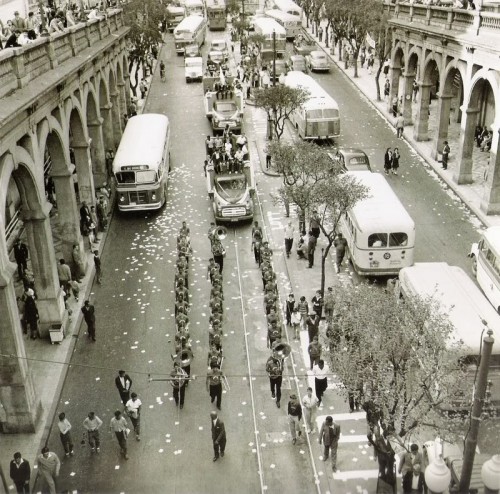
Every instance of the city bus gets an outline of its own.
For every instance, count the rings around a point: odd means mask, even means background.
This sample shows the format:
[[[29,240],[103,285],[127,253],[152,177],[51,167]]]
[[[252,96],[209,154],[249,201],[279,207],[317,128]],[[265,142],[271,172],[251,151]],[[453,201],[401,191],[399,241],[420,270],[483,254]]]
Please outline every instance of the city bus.
[[[286,29],[274,20],[268,17],[256,17],[254,20],[255,33],[263,36],[264,40],[261,45],[260,50],[262,65],[266,65],[272,61],[275,53],[277,60],[284,60],[286,49]]]
[[[225,0],[207,0],[206,5],[208,24],[210,30],[225,30],[227,21],[227,16],[226,5]]]
[[[185,11],[183,7],[178,5],[170,4],[166,6],[166,20],[167,28],[171,33],[177,25],[181,22],[184,17]]]
[[[356,272],[362,276],[397,275],[402,268],[413,265],[415,238],[415,223],[395,194],[386,179],[381,174],[368,171],[345,172],[368,189],[368,197],[360,201],[341,218],[340,225],[340,230],[348,244],[348,255]]]
[[[270,17],[280,24],[281,26],[285,28],[287,40],[294,40],[297,35],[301,32],[302,28],[302,23],[300,17],[282,11],[277,9],[274,9],[266,11],[266,16]]]
[[[500,226],[493,226],[484,231],[479,242],[474,244],[469,255],[472,259],[472,269],[479,285],[487,298],[496,310],[500,313]]]
[[[165,115],[157,114],[142,114],[129,118],[113,162],[113,174],[116,180],[116,187],[118,207],[120,211],[145,210],[152,210],[161,208],[165,204],[169,169],[170,169],[169,156],[170,124],[168,119]]]
[[[204,0],[184,0],[184,4],[185,12],[186,17],[190,16],[195,15],[205,16],[205,7],[203,1]]]
[[[205,40],[207,25],[205,17],[198,15],[194,15],[184,18],[174,30],[175,47],[177,54],[184,54],[185,47],[188,45],[197,45],[200,47],[204,44]]]
[[[297,16],[302,20],[302,8],[295,3],[291,0],[272,0],[272,3],[276,9],[289,14]]]
[[[338,104],[313,78],[305,74],[301,71],[289,71],[285,78],[285,85],[292,88],[300,88],[309,92],[309,99],[299,108],[290,115],[290,121],[297,131],[300,137],[305,140],[334,139],[340,137],[340,117]]]
[[[470,395],[460,397],[445,405],[445,409],[469,411],[473,397],[475,377],[481,352],[482,334],[485,325],[494,332],[495,342],[499,341],[500,335],[500,317],[465,271],[458,267],[449,265],[443,262],[429,262],[427,263],[416,263],[412,266],[401,269],[399,276],[399,292],[402,297],[417,296],[425,300],[431,298],[439,303],[454,329],[450,342],[462,341],[463,345],[459,352],[459,357],[461,364],[466,366],[467,374],[467,381],[470,385]],[[491,393],[490,403],[496,410],[500,405],[500,346],[496,342],[490,359],[488,379],[491,383],[490,389]]]

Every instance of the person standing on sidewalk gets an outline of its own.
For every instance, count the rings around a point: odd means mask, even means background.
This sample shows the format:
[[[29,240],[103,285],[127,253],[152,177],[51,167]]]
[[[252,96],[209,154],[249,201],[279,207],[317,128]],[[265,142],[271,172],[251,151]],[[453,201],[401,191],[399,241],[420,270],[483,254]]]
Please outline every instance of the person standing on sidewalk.
[[[30,488],[30,480],[31,470],[29,462],[23,458],[20,452],[14,453],[14,459],[10,463],[10,477],[16,486],[17,494],[29,494]]]
[[[64,412],[61,412],[58,417],[59,417],[58,427],[60,432],[60,437],[65,453],[66,457],[73,456],[74,454],[74,449],[73,442],[71,436],[71,432],[72,427],[69,421],[66,417]]]
[[[132,423],[134,429],[136,440],[140,442],[140,427],[141,409],[142,403],[140,399],[138,398],[136,393],[132,392],[131,394],[131,398],[126,404],[126,411]]]
[[[302,398],[302,405],[304,414],[304,418],[306,433],[314,432],[315,428],[315,419],[318,405],[318,401],[317,397],[313,395],[313,391],[311,387],[308,387],[306,395]]]
[[[290,220],[287,225],[284,229],[285,250],[287,258],[289,258],[293,246],[293,242],[295,233],[295,229],[292,222]]]
[[[384,156],[384,170],[386,175],[388,175],[392,167],[392,152],[391,148],[387,148],[385,153]]]
[[[318,35],[320,44],[322,42],[323,34],[323,29],[321,25],[318,30]]]
[[[332,287],[328,287],[327,292],[324,298],[324,305],[325,315],[327,322],[331,322],[333,319],[333,315],[335,303],[335,298]]]
[[[384,85],[384,100],[385,100],[389,97],[390,91],[390,83],[388,78],[386,77]],[[384,65],[385,67],[385,64]]]
[[[85,321],[87,325],[88,336],[89,340],[91,338],[94,342],[96,341],[95,328],[95,311],[94,306],[90,304],[89,300],[86,300],[83,307],[81,309]]]
[[[308,268],[312,268],[314,264],[314,256],[317,243],[317,237],[313,235],[312,231],[309,232],[308,249]]]
[[[42,448],[41,453],[37,458],[37,462],[38,470],[45,479],[48,485],[50,494],[56,494],[56,480],[59,475],[60,468],[61,464],[59,458],[55,453],[49,451],[49,448],[45,446]]]
[[[126,405],[130,398],[130,392],[132,381],[128,374],[123,370],[119,370],[118,375],[115,379],[115,384],[119,392],[121,400],[124,406]]]
[[[99,254],[97,250],[95,250],[94,253],[94,260],[96,275],[97,283],[101,285],[102,279],[101,260],[99,256]]]
[[[18,275],[20,280],[22,280],[24,273],[27,268],[27,261],[29,256],[27,247],[18,237],[15,241],[13,249],[14,253],[14,257],[17,264]]]
[[[442,152],[442,169],[445,170],[447,169],[448,163],[449,154],[451,150],[449,144],[448,146],[448,141],[444,141],[444,144]]]
[[[331,453],[332,465],[333,472],[337,471],[336,465],[338,444],[340,437],[340,425],[334,422],[332,416],[327,416],[320,430],[318,441],[320,445],[323,444],[324,448],[323,461],[326,461]]]
[[[285,311],[286,317],[286,324],[291,327],[291,319],[292,313],[295,307],[295,298],[293,293],[290,293],[286,301],[286,313]]]
[[[402,138],[404,130],[405,121],[402,113],[398,113],[400,114],[397,116],[395,124],[397,133],[397,138]]]
[[[312,302],[313,310],[317,315],[320,319],[322,317],[323,303],[323,298],[321,292],[321,290],[317,290],[314,297],[312,298]]]
[[[317,210],[313,210],[312,217],[311,215],[310,221],[310,225],[309,229],[310,229],[309,235],[313,235],[316,239],[318,239],[320,235],[320,218],[318,213]]]
[[[309,307],[307,302],[305,296],[301,296],[297,307],[300,314],[301,320],[301,328],[302,330],[306,330],[307,326],[307,320],[309,312]]]
[[[392,172],[394,175],[398,175],[397,170],[399,169],[399,165],[400,155],[398,148],[395,148],[392,154]]]
[[[292,442],[295,446],[297,435],[301,437],[300,422],[302,418],[302,407],[296,395],[292,394],[290,397],[290,400],[288,404],[288,421],[292,438]]]
[[[83,426],[87,431],[87,436],[89,445],[91,448],[91,453],[97,452],[98,454],[100,451],[100,436],[99,429],[103,423],[99,417],[95,415],[95,412],[89,412],[88,416],[87,416],[83,422]]]
[[[322,347],[318,340],[318,336],[314,336],[313,341],[309,344],[308,348],[308,352],[310,359],[310,369],[312,370],[315,364],[316,365],[317,365],[320,359],[322,351]]]
[[[34,291],[30,288],[25,292],[24,301],[24,318],[27,329],[29,327],[31,339],[35,339],[39,336],[38,329],[39,312],[36,304],[35,299]]]
[[[339,232],[334,242],[334,246],[336,253],[336,272],[339,273],[341,268],[342,263],[346,252],[347,244],[347,240],[343,237],[342,233]]]
[[[318,399],[318,406],[321,406],[323,395],[326,390],[328,386],[327,379],[327,370],[324,364],[324,360],[320,359],[318,362],[318,364],[313,367],[313,374],[315,378],[315,393]]]
[[[300,327],[301,317],[297,307],[295,307],[291,315],[291,324],[293,328],[294,332],[294,340],[300,340]]]
[[[126,418],[122,414],[121,410],[116,410],[113,417],[110,422],[110,432],[114,432],[119,444],[121,453],[126,460],[130,459],[127,452],[127,439],[129,431],[128,424]]]

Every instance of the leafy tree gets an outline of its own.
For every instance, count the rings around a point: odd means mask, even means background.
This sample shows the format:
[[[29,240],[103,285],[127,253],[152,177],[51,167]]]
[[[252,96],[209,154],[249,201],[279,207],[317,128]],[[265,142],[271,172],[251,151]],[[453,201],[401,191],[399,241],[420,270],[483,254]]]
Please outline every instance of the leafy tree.
[[[305,217],[307,211],[317,210],[320,218],[320,228],[327,240],[327,247],[322,251],[321,264],[321,289],[324,294],[326,275],[326,264],[330,250],[333,245],[341,217],[359,201],[367,197],[369,190],[350,175],[343,173],[341,166],[337,163],[333,162],[325,151],[314,143],[300,141],[296,143],[272,143],[269,148],[277,169],[283,175],[283,182],[276,199],[284,204],[295,203],[299,209],[299,217],[302,223],[301,227],[305,227]]]
[[[337,42],[338,44],[338,52],[339,60],[342,61],[342,48],[343,42],[347,37],[349,18],[349,3],[341,0],[325,0],[325,15],[328,21],[328,26],[331,27],[333,36],[332,49]]]
[[[465,369],[458,365],[461,342],[450,343],[453,329],[448,317],[434,299],[409,296],[402,300],[373,285],[361,284],[356,286],[346,286],[336,291],[334,324],[330,333],[330,349],[329,358],[331,367],[343,383],[346,396],[352,393],[352,397],[366,409],[370,411],[371,428],[379,421],[384,432],[400,443],[408,436],[423,428],[430,429],[444,438],[453,438],[463,427],[463,421],[458,415],[454,420],[442,411],[458,397],[467,397],[473,389],[466,391]]]
[[[267,88],[259,88],[254,91],[255,106],[262,108],[266,111],[268,118],[268,122],[272,122],[273,133],[279,141],[284,132],[286,121],[289,117],[291,113],[297,109],[308,100],[309,96],[308,92],[302,89],[292,88],[282,85],[278,85]]]
[[[380,17],[370,31],[372,37],[376,42],[375,50],[376,56],[379,62],[379,66],[376,73],[375,78],[377,93],[377,100],[381,102],[380,79],[380,75],[385,61],[390,55],[392,43],[391,42],[392,31],[387,26],[388,15],[383,11]]]

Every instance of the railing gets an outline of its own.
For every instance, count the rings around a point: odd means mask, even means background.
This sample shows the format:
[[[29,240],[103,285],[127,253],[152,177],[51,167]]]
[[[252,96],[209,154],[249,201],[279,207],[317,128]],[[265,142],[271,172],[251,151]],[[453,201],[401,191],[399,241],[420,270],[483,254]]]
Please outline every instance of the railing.
[[[19,48],[11,48],[0,51],[0,99],[11,94],[16,90],[24,87],[36,78],[48,72],[66,60],[76,56],[90,47],[121,30],[125,26],[121,8],[107,11],[106,18],[95,19],[75,25],[67,29],[62,33],[57,33],[44,37],[40,37],[32,42]]]

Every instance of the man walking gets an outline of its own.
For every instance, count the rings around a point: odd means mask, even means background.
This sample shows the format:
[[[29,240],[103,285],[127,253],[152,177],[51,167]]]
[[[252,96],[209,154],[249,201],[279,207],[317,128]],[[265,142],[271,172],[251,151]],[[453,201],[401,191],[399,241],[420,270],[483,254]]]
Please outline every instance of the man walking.
[[[20,452],[14,453],[14,459],[10,463],[10,477],[14,483],[18,494],[29,494],[30,488],[30,478],[31,472],[30,465],[28,461],[23,459]]]
[[[331,322],[333,319],[333,315],[335,302],[335,298],[334,294],[333,289],[332,287],[328,287],[327,292],[324,298],[324,305],[325,315],[327,322]]]
[[[313,210],[312,217],[311,215],[310,222],[310,233],[308,234],[312,235],[311,234],[318,239],[320,235],[320,218],[318,213],[317,210]]]
[[[310,230],[309,234],[308,247],[308,268],[312,268],[314,264],[314,258],[315,250],[317,243],[317,238]]]
[[[31,337],[32,340],[36,339],[38,335],[38,326],[39,314],[37,306],[35,301],[34,292],[30,287],[25,293],[24,304],[24,318],[27,330],[29,326]]]
[[[101,285],[102,279],[101,260],[99,256],[99,254],[97,250],[95,250],[94,253],[94,260],[96,275],[97,283]]]
[[[134,392],[131,393],[131,398],[126,404],[126,410],[128,415],[131,420],[134,430],[137,441],[140,441],[140,420],[142,401],[136,396],[138,395]]]
[[[14,244],[14,255],[18,268],[18,275],[20,280],[22,279],[27,268],[27,261],[29,256],[27,246],[17,238]]]
[[[100,436],[99,429],[102,425],[102,421],[99,417],[95,415],[95,412],[89,412],[88,416],[84,419],[83,425],[87,432],[88,442],[91,448],[91,453],[97,452],[98,454],[100,451]]]
[[[83,308],[82,306],[81,310],[88,328],[88,338],[93,340],[94,342],[96,341],[95,332],[95,311],[94,306],[90,304],[89,300],[85,300]]]
[[[69,421],[66,417],[64,412],[61,412],[58,417],[59,417],[58,427],[60,431],[60,439],[64,449],[66,457],[73,456],[74,454],[74,449],[73,442],[71,436],[71,431],[70,433],[72,427]]]
[[[126,405],[130,398],[130,392],[132,381],[128,374],[126,374],[124,370],[119,370],[118,375],[115,379],[115,384],[119,392],[121,400],[124,406]]]
[[[289,258],[290,254],[293,244],[295,229],[292,222],[290,220],[284,230],[285,251],[286,253],[287,258]]]
[[[206,387],[210,395],[211,401],[212,404],[216,399],[216,405],[219,410],[221,410],[222,388],[222,380],[224,377],[218,365],[211,365],[211,366],[207,374],[206,383]]]
[[[324,365],[324,360],[320,359],[318,362],[318,364],[313,367],[313,374],[315,378],[315,393],[318,399],[318,406],[321,406],[322,400],[323,395],[328,386],[327,381],[327,370]]]
[[[213,410],[210,415],[211,416],[212,428],[211,428],[214,453],[213,462],[217,461],[219,457],[224,457],[226,442],[226,435],[224,423],[219,419],[217,413]]]
[[[404,123],[404,118],[402,113],[399,113],[399,114],[396,119],[396,124],[395,122],[397,133],[397,137],[400,138],[403,136],[405,121]]]
[[[324,448],[323,461],[327,461],[330,452],[331,453],[332,465],[333,472],[337,471],[336,465],[337,457],[338,442],[340,437],[340,425],[334,422],[332,416],[327,416],[323,424],[319,433],[318,441],[320,445],[323,444]]]
[[[174,362],[174,368],[170,374],[171,378],[171,384],[173,388],[173,395],[176,405],[183,409],[184,403],[186,383],[188,382],[188,374],[181,367],[178,362]]]
[[[128,424],[126,418],[122,414],[120,410],[116,410],[113,417],[110,422],[110,432],[114,432],[119,444],[121,453],[126,460],[130,459],[129,458],[127,452],[127,438],[129,429],[128,428]]]
[[[50,494],[56,494],[56,480],[59,475],[60,467],[60,461],[58,457],[55,453],[49,451],[49,448],[45,446],[42,448],[41,453],[37,458],[37,462],[38,470],[45,479],[48,485]]]
[[[315,426],[314,424],[318,405],[318,401],[317,397],[313,395],[313,391],[311,387],[308,387],[306,395],[302,398],[302,405],[304,414],[304,418],[306,433],[314,432]]]
[[[444,146],[442,152],[442,169],[446,170],[448,165],[448,160],[449,154],[451,150],[449,144],[448,146],[448,141],[444,141]]]
[[[266,363],[266,370],[268,374],[269,378],[272,397],[274,399],[276,399],[276,404],[278,408],[280,408],[281,390],[282,381],[283,365],[283,360],[278,357],[274,351],[272,356],[270,356]]]
[[[300,403],[296,395],[292,394],[290,397],[290,400],[288,404],[288,421],[292,438],[292,442],[295,446],[296,443],[297,433],[299,437],[301,434],[300,425],[300,421],[302,418],[302,408]]]
[[[336,272],[339,273],[345,254],[347,245],[347,241],[339,231],[336,239],[334,241],[334,245],[336,253]]]

